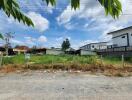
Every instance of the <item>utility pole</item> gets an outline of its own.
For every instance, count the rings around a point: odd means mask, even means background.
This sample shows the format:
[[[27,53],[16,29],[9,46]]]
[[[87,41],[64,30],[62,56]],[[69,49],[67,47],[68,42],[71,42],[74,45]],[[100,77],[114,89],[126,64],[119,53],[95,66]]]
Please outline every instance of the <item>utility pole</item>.
[[[6,56],[8,56],[8,52],[10,44],[10,39],[14,37],[13,36],[11,32],[7,33],[5,33],[5,44],[6,42],[5,46],[6,52]]]

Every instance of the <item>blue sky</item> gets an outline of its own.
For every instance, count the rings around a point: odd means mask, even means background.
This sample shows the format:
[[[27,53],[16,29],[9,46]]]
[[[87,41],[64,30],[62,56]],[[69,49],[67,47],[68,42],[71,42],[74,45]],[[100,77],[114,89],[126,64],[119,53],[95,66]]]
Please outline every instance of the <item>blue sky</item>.
[[[56,0],[58,1],[56,6],[54,7],[50,6],[50,4],[47,8],[47,5],[40,0],[18,0],[21,7],[21,9],[26,15],[32,19],[35,25],[35,27],[34,28],[23,25],[23,23],[19,23],[12,18],[8,18],[1,9],[0,14],[0,32],[4,33],[8,32],[12,32],[15,33],[13,39],[11,40],[12,46],[19,45],[26,45],[30,47],[34,46],[35,45],[39,47],[48,47],[46,48],[55,47],[60,47],[62,42],[65,38],[69,38],[71,43],[72,48],[77,48],[83,45],[91,42],[106,41],[110,41],[111,37],[112,36],[107,36],[107,33],[124,27],[130,26],[132,25],[132,21],[131,19],[132,15],[131,11],[132,9],[130,0],[119,0],[122,2],[123,10],[122,14],[119,19],[115,20],[110,16],[105,16],[104,10],[96,0],[81,0],[81,4],[80,9],[79,9],[75,11],[71,9],[70,5],[69,0]],[[4,41],[0,41],[1,45],[4,44]]]

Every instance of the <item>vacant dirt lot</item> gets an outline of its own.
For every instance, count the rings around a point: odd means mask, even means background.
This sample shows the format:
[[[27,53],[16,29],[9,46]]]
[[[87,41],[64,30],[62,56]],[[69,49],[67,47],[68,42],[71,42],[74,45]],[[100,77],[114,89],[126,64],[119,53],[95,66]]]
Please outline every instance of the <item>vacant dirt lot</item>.
[[[74,73],[62,72],[50,73],[42,71],[28,71],[30,72],[16,73],[4,74],[0,74],[0,100],[131,100],[132,96],[132,77],[126,77],[122,78],[116,77],[108,77],[100,75],[98,76],[94,75],[90,75],[86,73]]]

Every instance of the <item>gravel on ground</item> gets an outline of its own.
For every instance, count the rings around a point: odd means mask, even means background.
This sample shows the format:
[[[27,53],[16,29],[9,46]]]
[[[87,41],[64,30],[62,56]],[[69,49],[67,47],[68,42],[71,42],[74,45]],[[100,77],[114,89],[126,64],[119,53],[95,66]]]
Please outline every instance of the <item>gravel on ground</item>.
[[[132,77],[108,77],[101,75],[90,75],[87,73],[79,73],[61,72],[61,71],[56,72],[36,71],[27,71],[29,72],[18,73],[0,74],[0,100],[132,100]]]

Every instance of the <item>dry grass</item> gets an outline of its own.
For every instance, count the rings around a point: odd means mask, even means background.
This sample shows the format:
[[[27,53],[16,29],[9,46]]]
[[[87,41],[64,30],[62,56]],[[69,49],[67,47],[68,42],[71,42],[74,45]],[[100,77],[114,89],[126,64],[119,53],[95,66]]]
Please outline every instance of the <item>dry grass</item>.
[[[20,71],[26,70],[24,71],[31,70],[54,70],[54,71],[58,70],[67,71],[71,71],[76,72],[74,71],[89,72],[95,74],[100,73],[107,76],[115,76],[119,77],[128,76],[132,75],[132,67],[128,66],[129,67],[116,67],[112,65],[104,65],[100,63],[101,64],[61,64],[57,63],[59,64],[39,64],[23,65],[16,65],[12,64],[4,66],[0,69],[0,72],[7,73],[14,72],[18,70],[22,70]]]
[[[3,66],[0,70],[1,73],[6,73],[15,72],[17,70],[14,66],[13,68],[13,65],[5,65],[7,66]]]

